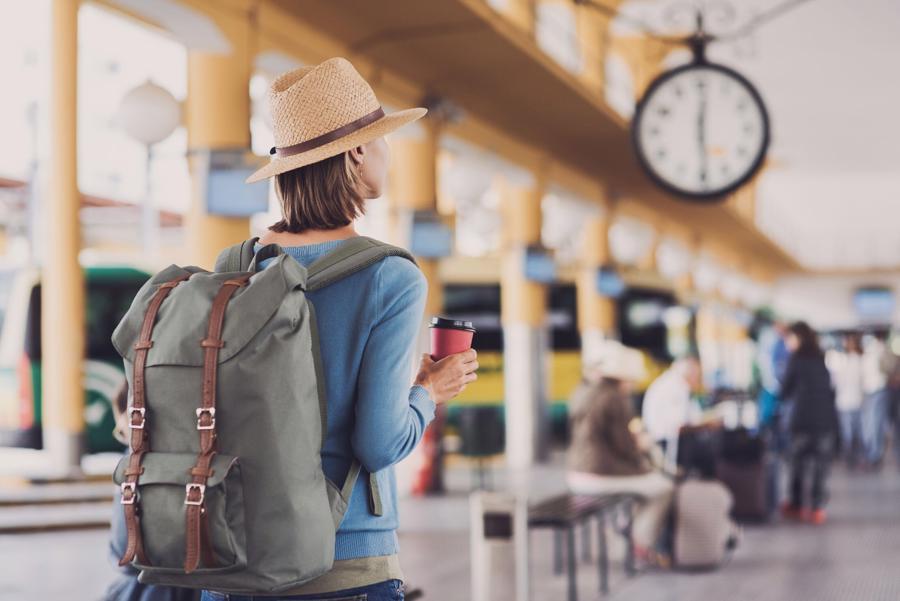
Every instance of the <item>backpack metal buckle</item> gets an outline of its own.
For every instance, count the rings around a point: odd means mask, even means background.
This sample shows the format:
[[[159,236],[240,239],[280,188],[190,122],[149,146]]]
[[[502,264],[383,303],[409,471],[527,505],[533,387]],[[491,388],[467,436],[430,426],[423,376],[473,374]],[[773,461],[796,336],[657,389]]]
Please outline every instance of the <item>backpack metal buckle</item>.
[[[204,484],[190,483],[185,486],[186,492],[185,500],[184,504],[187,505],[199,506],[203,504],[205,495],[205,490],[206,486]],[[191,500],[191,493],[195,490],[199,492],[199,496],[197,500]]]
[[[120,484],[121,494],[120,503],[123,505],[132,505],[135,503],[137,495],[136,488],[136,483],[128,482],[124,482]]]
[[[208,408],[204,408],[197,408],[195,412],[197,417],[197,430],[211,430],[215,428],[215,416],[216,410],[214,407]],[[211,422],[207,425],[202,425],[202,418],[204,414],[208,414]]]
[[[129,422],[128,424],[130,429],[144,429],[145,423],[145,418],[146,408],[142,407],[138,408],[138,407],[131,406],[128,410]],[[136,424],[134,420],[137,413],[140,417],[140,422]]]

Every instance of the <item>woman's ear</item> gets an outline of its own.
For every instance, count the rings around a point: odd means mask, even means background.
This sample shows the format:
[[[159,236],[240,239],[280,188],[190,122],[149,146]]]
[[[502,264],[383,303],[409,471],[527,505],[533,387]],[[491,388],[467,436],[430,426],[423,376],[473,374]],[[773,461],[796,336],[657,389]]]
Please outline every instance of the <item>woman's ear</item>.
[[[348,151],[350,158],[353,162],[357,166],[363,163],[363,155],[365,154],[365,150],[364,146],[360,145],[360,146],[355,147]]]

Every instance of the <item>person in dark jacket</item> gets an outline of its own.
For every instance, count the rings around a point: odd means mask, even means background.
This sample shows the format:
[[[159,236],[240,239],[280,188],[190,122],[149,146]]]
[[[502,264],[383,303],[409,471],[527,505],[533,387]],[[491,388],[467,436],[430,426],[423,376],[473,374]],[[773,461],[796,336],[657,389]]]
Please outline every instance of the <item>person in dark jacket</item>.
[[[824,523],[826,516],[824,508],[827,497],[826,486],[830,461],[835,450],[839,429],[839,424],[831,378],[815,332],[806,322],[797,322],[790,326],[787,343],[792,354],[786,370],[782,386],[782,397],[791,401],[793,407],[790,424],[791,439],[790,468],[790,499],[783,507],[783,514],[790,519],[806,519],[816,524]],[[812,478],[810,497],[807,504],[804,498],[804,485],[808,477]]]

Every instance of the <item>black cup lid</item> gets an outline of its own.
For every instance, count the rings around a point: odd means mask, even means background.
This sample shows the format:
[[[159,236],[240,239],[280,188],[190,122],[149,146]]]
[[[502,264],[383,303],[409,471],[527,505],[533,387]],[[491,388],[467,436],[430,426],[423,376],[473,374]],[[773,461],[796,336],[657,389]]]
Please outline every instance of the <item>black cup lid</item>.
[[[431,319],[429,327],[436,328],[465,330],[475,332],[476,330],[471,321],[454,320],[435,316]]]

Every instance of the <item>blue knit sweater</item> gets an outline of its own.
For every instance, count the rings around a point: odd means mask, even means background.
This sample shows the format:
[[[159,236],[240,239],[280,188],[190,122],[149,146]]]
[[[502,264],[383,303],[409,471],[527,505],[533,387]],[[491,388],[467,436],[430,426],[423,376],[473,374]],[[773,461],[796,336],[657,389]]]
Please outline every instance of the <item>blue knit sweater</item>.
[[[335,560],[341,560],[398,553],[397,487],[393,465],[408,455],[420,440],[425,429],[434,416],[435,405],[424,387],[411,385],[412,362],[423,314],[427,288],[425,279],[416,266],[406,259],[392,256],[327,287],[308,293],[307,299],[315,306],[327,397],[327,432],[322,451],[323,468],[326,476],[341,487],[355,455],[367,472],[376,473],[384,514],[378,518],[369,511],[367,478],[364,472],[356,483],[348,510],[337,534]],[[285,252],[305,266],[340,245],[343,241],[328,242],[284,248]]]

